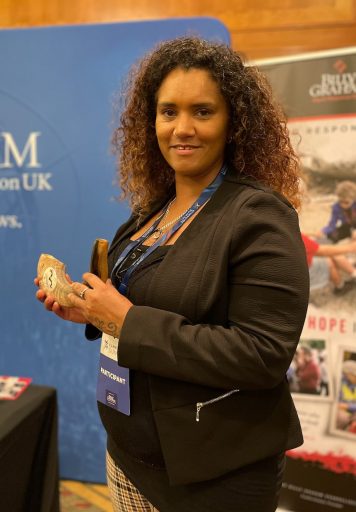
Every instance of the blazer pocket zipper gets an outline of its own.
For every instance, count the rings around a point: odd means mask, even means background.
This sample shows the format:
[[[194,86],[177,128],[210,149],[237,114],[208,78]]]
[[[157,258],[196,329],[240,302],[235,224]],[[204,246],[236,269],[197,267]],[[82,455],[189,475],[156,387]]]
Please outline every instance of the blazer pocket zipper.
[[[200,422],[200,412],[203,407],[214,403],[224,399],[233,394],[240,391],[240,389],[234,389],[224,394],[210,400],[203,402],[197,402],[196,405],[196,422]]]

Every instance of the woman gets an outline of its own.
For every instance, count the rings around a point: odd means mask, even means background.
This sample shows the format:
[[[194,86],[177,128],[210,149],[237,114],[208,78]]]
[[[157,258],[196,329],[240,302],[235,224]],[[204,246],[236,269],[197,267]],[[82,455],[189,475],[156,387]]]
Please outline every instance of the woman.
[[[297,160],[290,144],[283,115],[272,100],[269,86],[256,69],[244,66],[239,55],[226,46],[192,38],[182,38],[163,43],[142,61],[130,88],[120,127],[115,132],[114,143],[120,151],[119,164],[122,191],[130,197],[133,215],[115,234],[109,253],[110,280],[106,284],[87,272],[83,277],[90,287],[74,282],[71,308],[63,308],[40,291],[36,293],[47,309],[67,320],[87,323],[86,337],[93,339],[104,333],[107,345],[116,346],[114,358],[121,367],[130,368],[130,416],[99,402],[100,415],[108,434],[108,480],[115,511],[152,510],[163,512],[272,511],[276,509],[284,464],[284,451],[302,444],[302,434],[285,375],[294,354],[305,317],[308,298],[308,271],[294,206],[299,206],[299,174]]]

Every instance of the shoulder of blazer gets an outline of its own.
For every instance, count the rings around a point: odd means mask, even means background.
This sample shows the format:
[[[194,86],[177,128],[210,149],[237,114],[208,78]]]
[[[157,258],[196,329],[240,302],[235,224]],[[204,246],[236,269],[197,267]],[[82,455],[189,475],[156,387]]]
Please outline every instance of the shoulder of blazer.
[[[241,193],[242,189],[246,189],[247,195],[249,190],[252,196],[254,191],[264,192],[272,195],[278,199],[291,209],[294,210],[294,209],[290,202],[281,194],[275,191],[263,184],[257,181],[251,179],[240,177],[233,172],[230,167],[223,183],[225,186],[234,184],[236,187],[236,193]],[[109,250],[109,255],[110,255],[119,242],[137,227],[138,214],[132,214],[127,221],[119,227],[111,243]],[[141,224],[155,212],[164,206],[166,199],[163,201],[157,201],[152,208],[150,213],[149,213],[142,219]],[[213,196],[211,203],[214,203],[215,201]]]
[[[243,177],[235,176],[230,172],[225,178],[225,182],[233,183],[241,187],[245,187],[253,192],[253,190],[258,191],[264,192],[272,195],[278,199],[291,209],[295,210],[292,204],[288,200],[287,198],[280,193],[274,190],[258,181]]]

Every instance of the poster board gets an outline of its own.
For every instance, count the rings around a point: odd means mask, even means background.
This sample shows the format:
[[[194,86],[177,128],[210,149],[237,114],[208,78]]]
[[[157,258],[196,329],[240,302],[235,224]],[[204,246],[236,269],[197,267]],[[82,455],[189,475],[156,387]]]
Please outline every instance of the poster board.
[[[290,385],[304,433],[304,445],[289,452],[280,503],[281,509],[299,512],[325,512],[337,509],[346,512],[354,511],[356,506],[356,376],[348,379],[345,373],[347,365],[352,369],[356,364],[356,284],[352,274],[356,264],[356,253],[342,254],[343,260],[332,260],[340,274],[341,280],[338,288],[335,281],[330,280],[330,272],[326,274],[327,280],[319,274],[317,280],[311,275],[310,299],[306,321],[297,351],[311,354],[314,375],[314,388],[303,383],[298,365],[306,365],[303,355],[296,356],[289,371]],[[319,246],[347,244],[356,236],[352,210],[356,208],[349,208],[350,217],[347,222],[352,224],[352,229],[345,232],[345,221],[338,217],[336,225],[332,223],[336,203],[340,201],[338,184],[346,182],[350,191],[356,183],[356,47],[287,58],[255,62],[269,78],[276,95],[286,111],[291,138],[298,153],[306,176],[306,194],[300,214],[301,231]],[[325,262],[315,252],[312,263],[320,264],[319,270],[325,269]],[[326,230],[329,225],[335,230]]]

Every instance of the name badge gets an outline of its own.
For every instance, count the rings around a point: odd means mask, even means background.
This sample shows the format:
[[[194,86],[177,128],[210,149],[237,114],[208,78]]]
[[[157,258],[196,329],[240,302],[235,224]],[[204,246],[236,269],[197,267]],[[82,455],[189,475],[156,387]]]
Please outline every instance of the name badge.
[[[104,404],[125,414],[130,416],[130,400],[129,377],[129,369],[119,366],[117,360],[117,355],[119,339],[103,333],[101,344],[99,367],[99,372],[97,386],[97,400]]]

